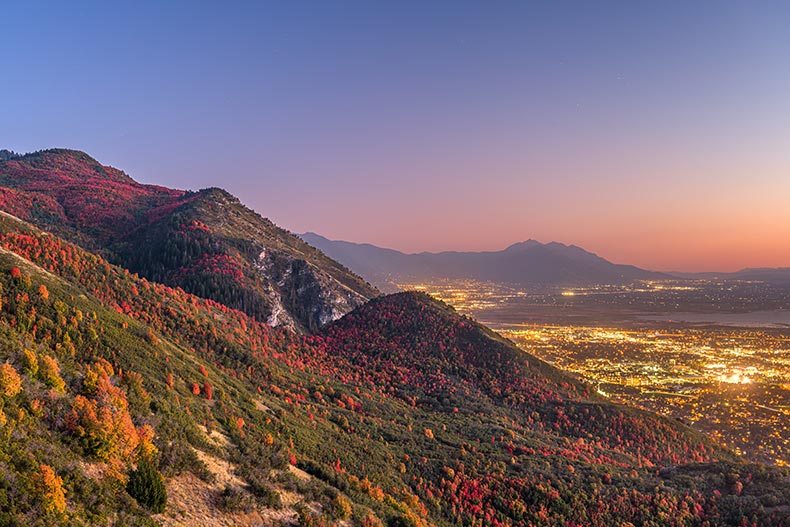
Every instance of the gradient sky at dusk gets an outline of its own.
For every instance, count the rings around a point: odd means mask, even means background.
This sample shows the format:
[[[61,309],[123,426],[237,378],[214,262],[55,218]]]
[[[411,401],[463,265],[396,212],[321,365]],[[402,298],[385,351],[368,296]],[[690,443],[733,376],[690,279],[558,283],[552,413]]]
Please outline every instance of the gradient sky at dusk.
[[[56,146],[78,148],[142,181],[182,188],[225,187],[254,209],[294,232],[313,230],[331,238],[364,241],[408,251],[498,249],[527,238],[577,244],[615,261],[664,270],[732,270],[747,266],[790,266],[790,2],[389,2],[294,2],[137,3],[119,7],[113,2],[19,2],[2,8],[0,95],[0,147],[23,152]]]

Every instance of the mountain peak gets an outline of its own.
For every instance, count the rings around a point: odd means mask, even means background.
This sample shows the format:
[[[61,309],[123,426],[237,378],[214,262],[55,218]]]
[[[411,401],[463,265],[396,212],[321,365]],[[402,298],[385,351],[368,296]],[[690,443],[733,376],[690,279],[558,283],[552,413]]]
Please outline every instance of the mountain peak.
[[[27,153],[19,156],[21,158],[30,158],[54,156],[60,156],[71,157],[77,159],[86,159],[94,162],[98,162],[94,158],[85,152],[80,150],[65,148],[49,148]]]
[[[312,231],[308,231],[297,235],[303,239],[307,238],[318,239],[329,241],[333,241],[335,240],[330,240],[327,238],[319,234]]]
[[[122,171],[112,167],[103,165],[93,157],[83,151],[61,148],[53,148],[20,155],[13,155],[0,157],[0,161],[11,166],[18,165],[27,169],[34,169],[36,178],[60,182],[67,179],[77,181],[94,180],[105,180],[132,184],[136,182]]]
[[[512,252],[526,250],[534,247],[544,245],[536,240],[530,239],[523,241],[514,243],[503,250],[506,252]]]
[[[6,149],[0,149],[0,161],[4,161],[17,158],[21,156],[21,155],[13,151]]]
[[[417,290],[410,290],[383,296],[374,299],[374,302],[383,303],[388,303],[392,304],[399,303],[407,304],[413,307],[419,306],[438,309],[449,315],[455,315],[456,311],[454,307],[441,300],[434,297],[426,292]]]
[[[241,203],[237,197],[226,190],[218,187],[210,187],[201,189],[197,192],[200,196],[217,201],[229,203]]]

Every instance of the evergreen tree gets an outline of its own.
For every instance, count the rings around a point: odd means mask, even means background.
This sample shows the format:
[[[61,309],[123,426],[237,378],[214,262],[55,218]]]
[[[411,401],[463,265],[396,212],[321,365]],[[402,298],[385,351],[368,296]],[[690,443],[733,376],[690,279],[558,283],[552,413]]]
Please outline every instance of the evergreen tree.
[[[142,456],[139,461],[136,469],[130,473],[127,488],[127,492],[138,501],[139,504],[150,509],[154,513],[160,513],[164,511],[167,500],[166,490],[163,478],[161,474],[148,457]]]

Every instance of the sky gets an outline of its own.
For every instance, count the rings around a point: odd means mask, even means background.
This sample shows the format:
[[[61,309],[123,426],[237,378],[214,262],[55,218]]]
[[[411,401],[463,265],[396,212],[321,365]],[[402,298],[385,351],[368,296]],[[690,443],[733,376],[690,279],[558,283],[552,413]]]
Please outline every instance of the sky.
[[[669,1],[657,2],[482,1],[294,2],[17,2],[3,6],[3,28],[0,32],[0,147],[23,152],[59,146],[82,150],[144,182],[189,189],[219,186],[228,189],[249,206],[292,232],[314,231],[333,239],[372,243],[405,251],[492,250],[531,238],[579,245],[611,260],[659,270],[733,270],[749,266],[790,266],[790,11],[788,2]]]

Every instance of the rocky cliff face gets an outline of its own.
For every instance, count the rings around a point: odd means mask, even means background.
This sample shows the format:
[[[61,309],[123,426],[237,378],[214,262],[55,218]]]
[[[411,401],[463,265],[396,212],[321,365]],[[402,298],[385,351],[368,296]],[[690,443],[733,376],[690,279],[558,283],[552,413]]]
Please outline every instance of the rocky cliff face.
[[[292,323],[278,320],[281,315],[269,319],[272,325],[284,324],[294,326],[296,322],[309,331],[315,331],[327,324],[340,318],[346,313],[363,304],[367,299],[358,293],[341,286],[328,274],[302,259],[296,259],[279,251],[271,255],[272,269],[276,269],[271,278],[278,284],[274,305],[283,307],[281,313],[290,315]]]

